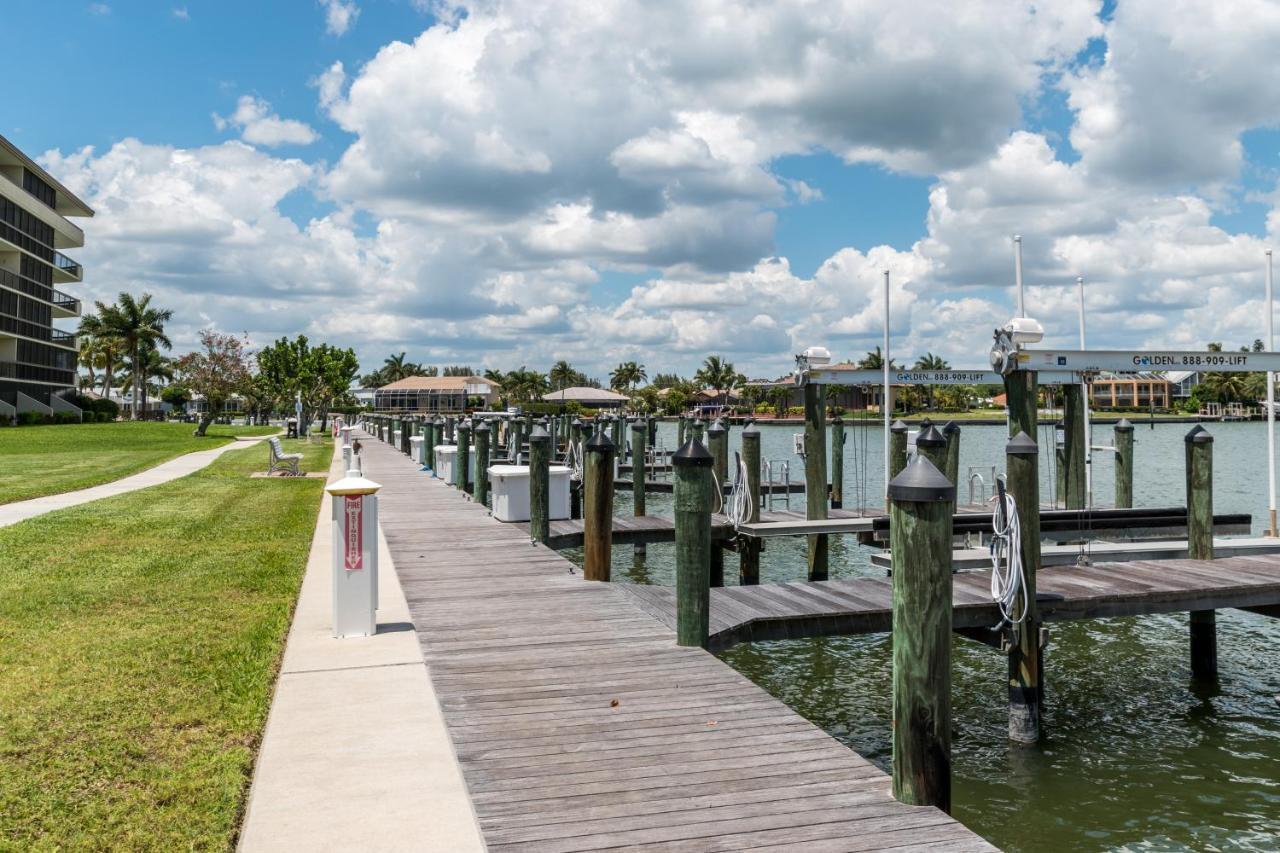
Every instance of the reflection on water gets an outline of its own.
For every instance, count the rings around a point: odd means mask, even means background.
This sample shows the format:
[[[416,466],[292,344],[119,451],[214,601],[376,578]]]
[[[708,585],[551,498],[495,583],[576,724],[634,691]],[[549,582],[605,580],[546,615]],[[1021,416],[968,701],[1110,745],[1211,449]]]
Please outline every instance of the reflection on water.
[[[1006,658],[990,648],[956,637],[953,657],[954,815],[998,846],[1014,851],[1135,850],[1280,850],[1280,620],[1223,610],[1218,621],[1221,680],[1217,688],[1196,688],[1190,683],[1186,615],[1178,614],[1053,625],[1045,662],[1046,711],[1043,743],[1029,749],[1007,742]],[[747,644],[724,653],[723,659],[843,742],[887,770],[890,759],[891,649],[889,635],[874,635]],[[1255,534],[1266,520],[1265,434],[1261,423],[1210,424],[1215,440],[1215,511],[1253,513]],[[1135,504],[1165,507],[1183,503],[1182,438],[1190,425],[1158,425],[1154,430],[1140,424],[1136,435]],[[674,585],[674,550],[671,544],[650,544],[641,556],[629,545],[614,548],[614,578],[640,583]],[[801,580],[806,569],[803,537],[768,540],[761,567],[763,582]],[[1003,427],[963,427],[961,467],[998,464],[1006,434]],[[848,537],[830,539],[832,578],[880,572],[867,562],[872,551]],[[846,485],[855,473],[871,495],[879,490],[878,438],[855,445],[863,455],[846,453]],[[763,428],[765,458],[790,457],[792,427]],[[1095,461],[1095,496],[1101,506],[1111,501],[1111,460],[1102,452]],[[648,496],[649,514],[671,514],[671,495]],[[726,558],[726,583],[737,583],[736,556]],[[631,494],[620,492],[617,513],[630,515]],[[1094,444],[1109,444],[1110,427],[1097,427]],[[663,424],[668,447],[673,441],[673,425]],[[793,508],[803,510],[803,498],[792,497]]]

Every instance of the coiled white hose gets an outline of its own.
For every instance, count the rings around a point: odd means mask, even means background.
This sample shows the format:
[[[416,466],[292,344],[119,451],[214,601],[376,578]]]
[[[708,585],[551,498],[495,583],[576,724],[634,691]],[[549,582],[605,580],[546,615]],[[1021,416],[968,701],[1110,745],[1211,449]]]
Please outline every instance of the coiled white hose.
[[[999,607],[1004,623],[1016,625],[1024,621],[1027,613],[1025,569],[1022,562],[1021,549],[1021,535],[1017,506],[1012,496],[1003,490],[990,500],[997,503],[992,519],[993,533],[990,548],[992,564],[991,587],[992,598]]]
[[[733,485],[726,506],[726,516],[736,530],[750,518],[751,510],[751,499],[747,485],[747,466],[740,453],[735,453],[737,468]]]

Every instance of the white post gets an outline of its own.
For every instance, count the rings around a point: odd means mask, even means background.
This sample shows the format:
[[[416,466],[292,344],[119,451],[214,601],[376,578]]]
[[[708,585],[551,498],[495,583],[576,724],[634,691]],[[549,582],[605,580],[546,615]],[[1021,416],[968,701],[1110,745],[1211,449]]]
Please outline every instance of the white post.
[[[1268,453],[1269,524],[1267,535],[1271,537],[1277,537],[1276,465],[1275,450],[1274,372],[1268,371],[1266,375],[1267,397]],[[1267,352],[1274,352],[1274,324],[1272,250],[1266,250],[1266,318]]]
[[[373,636],[376,632],[376,615],[378,588],[378,543],[377,492],[381,485],[363,478],[358,471],[352,470],[342,479],[328,486],[326,490],[333,498],[333,552],[332,579],[333,637]]]
[[[885,489],[886,511],[888,510],[888,495],[890,476],[890,429],[891,411],[890,360],[889,348],[890,336],[889,326],[890,320],[890,271],[884,270],[884,314],[882,360],[883,383],[882,394],[883,442],[883,454]]]
[[[1020,318],[1026,316],[1025,309],[1022,267],[1022,239],[1020,235],[1014,235],[1013,239],[1015,251],[1015,277],[1017,308],[1017,314]]]
[[[1089,388],[1082,373],[1081,379],[1083,402],[1083,413],[1085,434],[1086,474],[1086,508],[1093,508],[1092,477],[1092,445]],[[1079,346],[1082,351],[1086,349],[1084,278],[1078,275],[1077,280],[1078,300]]]

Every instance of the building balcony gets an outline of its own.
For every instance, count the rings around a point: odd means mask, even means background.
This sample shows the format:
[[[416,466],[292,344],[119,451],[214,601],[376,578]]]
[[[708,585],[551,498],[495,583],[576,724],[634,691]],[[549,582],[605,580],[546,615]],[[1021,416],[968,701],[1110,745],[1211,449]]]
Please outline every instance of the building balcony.
[[[0,269],[0,285],[51,304],[53,317],[61,319],[81,316],[81,301],[62,292],[4,269]]]
[[[71,348],[77,348],[77,338],[75,333],[66,332],[56,329],[52,329],[50,335],[50,344]]]
[[[59,252],[53,252],[53,263],[55,270],[55,280],[59,272],[67,276],[66,280],[76,282],[80,282],[82,279],[83,271],[81,265],[77,262]]]

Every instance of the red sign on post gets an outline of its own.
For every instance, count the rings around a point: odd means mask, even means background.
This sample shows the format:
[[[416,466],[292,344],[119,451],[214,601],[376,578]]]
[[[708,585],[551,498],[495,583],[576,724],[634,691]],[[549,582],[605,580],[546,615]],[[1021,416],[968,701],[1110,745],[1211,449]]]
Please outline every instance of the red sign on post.
[[[347,495],[344,499],[344,515],[346,528],[344,540],[345,548],[344,564],[347,571],[363,570],[363,543],[362,539],[363,513],[363,495]]]

